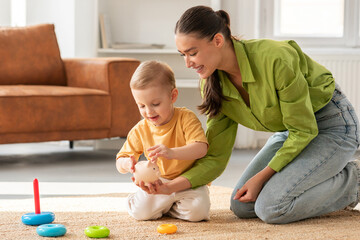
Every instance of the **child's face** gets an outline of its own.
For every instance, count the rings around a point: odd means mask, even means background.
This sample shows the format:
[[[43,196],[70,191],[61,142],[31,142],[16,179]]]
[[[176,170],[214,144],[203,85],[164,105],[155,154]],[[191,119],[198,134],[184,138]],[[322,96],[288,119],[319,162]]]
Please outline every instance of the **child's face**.
[[[173,103],[177,100],[178,90],[175,88],[172,90],[159,84],[155,84],[157,85],[152,85],[143,89],[131,89],[133,96],[138,107],[141,115],[146,119],[151,122],[156,126],[160,126],[168,123],[171,119],[174,113],[174,108]]]

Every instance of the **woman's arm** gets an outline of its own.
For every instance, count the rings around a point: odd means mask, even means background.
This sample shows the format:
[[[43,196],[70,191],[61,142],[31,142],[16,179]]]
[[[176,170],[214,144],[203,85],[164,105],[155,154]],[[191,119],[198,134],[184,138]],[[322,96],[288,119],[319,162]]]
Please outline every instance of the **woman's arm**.
[[[217,117],[208,119],[207,124],[207,129],[206,134],[209,144],[209,148],[206,156],[202,158],[197,160],[192,167],[192,168],[187,171],[181,175],[187,179],[191,183],[191,187],[195,188],[209,183],[216,179],[225,169],[232,153],[233,147],[235,141],[237,130],[238,124],[220,112]]]
[[[171,182],[164,183],[160,180],[156,181],[154,184],[150,184],[144,185],[146,184],[142,181],[138,184],[137,184],[141,189],[149,194],[161,194],[170,195],[171,193],[178,192],[192,188],[191,187],[191,183],[184,177],[180,176],[176,178],[170,181]],[[133,176],[132,178],[131,178],[134,183],[135,179]]]
[[[239,200],[241,202],[255,202],[264,185],[276,172],[268,166],[263,169],[263,170],[259,172],[251,178],[239,189],[237,189],[237,192],[233,199],[235,200]]]
[[[203,142],[194,142],[181,147],[171,148],[169,148],[162,144],[156,145],[147,149],[148,152],[150,152],[148,156],[152,160],[150,161],[154,161],[159,157],[163,157],[167,159],[188,160],[193,160],[198,159],[205,156],[207,152],[208,147],[207,143]]]

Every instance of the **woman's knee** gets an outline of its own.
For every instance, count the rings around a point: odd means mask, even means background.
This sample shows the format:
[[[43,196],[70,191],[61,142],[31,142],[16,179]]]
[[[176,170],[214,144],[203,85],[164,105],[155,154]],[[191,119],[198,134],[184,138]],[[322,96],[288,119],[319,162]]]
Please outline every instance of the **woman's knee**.
[[[269,207],[262,204],[255,204],[255,205],[254,209],[257,216],[259,218],[264,222],[267,223],[272,224],[276,223],[275,220],[274,212],[269,209]]]
[[[257,216],[259,218],[264,222],[270,224],[283,224],[291,222],[292,220],[290,219],[292,214],[288,211],[291,209],[291,202],[287,202],[279,203],[275,201],[270,201],[270,199],[264,200],[262,199],[258,199],[255,204],[254,209]]]
[[[274,211],[270,205],[265,205],[257,201],[256,203],[252,202],[253,203],[246,203],[240,202],[236,200],[231,199],[231,206],[230,208],[237,217],[242,218],[253,218],[257,217],[259,218],[266,223],[272,224],[278,223],[282,223],[277,221],[282,221],[279,215],[280,215],[279,212]]]
[[[256,215],[254,211],[254,203],[247,203],[239,202],[238,200],[234,200],[232,196],[230,204],[230,209],[237,217],[242,218],[252,218],[256,217]]]

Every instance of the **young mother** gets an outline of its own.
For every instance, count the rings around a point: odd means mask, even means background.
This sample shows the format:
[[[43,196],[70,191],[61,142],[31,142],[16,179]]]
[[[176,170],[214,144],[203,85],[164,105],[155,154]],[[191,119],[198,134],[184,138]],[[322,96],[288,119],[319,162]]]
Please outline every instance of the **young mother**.
[[[359,123],[351,104],[335,82],[331,72],[307,56],[294,41],[254,40],[238,40],[231,35],[228,14],[222,10],[215,12],[209,7],[197,6],[187,10],[176,23],[175,38],[177,49],[184,58],[186,67],[195,69],[201,79],[201,92],[203,101],[199,109],[208,116],[207,129],[207,137],[210,144],[208,154],[181,176],[169,183],[157,185],[147,191],[153,193],[163,193],[168,194],[188,188],[194,188],[211,182],[221,174],[226,166],[233,149],[238,124],[260,131],[269,131],[274,133],[248,166],[238,182],[231,197],[231,210],[240,218],[258,217],[268,223],[287,223],[332,212],[358,203],[359,160],[349,161],[359,145]]]

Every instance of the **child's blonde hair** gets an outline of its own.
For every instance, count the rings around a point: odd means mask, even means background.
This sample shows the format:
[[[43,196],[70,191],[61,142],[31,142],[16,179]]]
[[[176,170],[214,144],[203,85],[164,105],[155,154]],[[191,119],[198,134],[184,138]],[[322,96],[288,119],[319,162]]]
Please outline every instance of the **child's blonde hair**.
[[[171,90],[176,88],[174,73],[173,72],[169,65],[165,63],[160,61],[150,60],[151,61],[146,61],[140,64],[134,73],[131,79],[130,84],[131,89],[143,89],[153,84],[157,83],[170,88]]]

